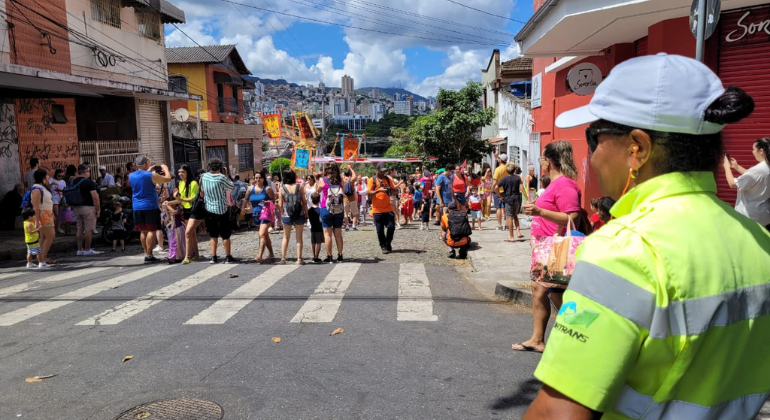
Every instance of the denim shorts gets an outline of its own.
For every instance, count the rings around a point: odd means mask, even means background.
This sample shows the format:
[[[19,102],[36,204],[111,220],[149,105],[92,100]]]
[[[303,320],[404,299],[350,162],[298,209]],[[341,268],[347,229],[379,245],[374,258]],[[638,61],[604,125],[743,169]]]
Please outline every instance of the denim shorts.
[[[471,216],[472,220],[474,220],[481,219],[482,215],[481,210],[472,210],[471,212]]]
[[[301,216],[293,219],[289,217],[283,217],[282,220],[283,225],[296,226],[304,225],[307,221],[307,219]]]
[[[465,206],[466,204],[466,198],[465,193],[455,193],[455,199],[459,205]]]
[[[340,213],[335,215],[330,213],[327,208],[321,208],[320,215],[323,229],[332,228],[337,229],[341,229],[342,227],[344,217],[344,213]]]

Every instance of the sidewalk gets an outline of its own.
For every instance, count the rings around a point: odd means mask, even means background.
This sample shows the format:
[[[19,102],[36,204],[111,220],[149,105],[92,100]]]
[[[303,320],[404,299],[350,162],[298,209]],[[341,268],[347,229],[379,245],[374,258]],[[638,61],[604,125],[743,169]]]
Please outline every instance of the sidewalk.
[[[20,229],[12,231],[0,231],[0,262],[5,261],[21,261],[26,260],[27,250],[24,240],[24,232]],[[75,235],[66,236],[57,234],[51,247],[50,253],[61,253],[69,251],[76,252]],[[94,246],[102,245],[99,240],[94,238]]]
[[[492,217],[489,221],[483,222],[481,231],[474,230],[472,237],[473,244],[468,254],[472,269],[469,277],[483,293],[489,296],[494,296],[504,301],[509,301],[528,306],[532,305],[532,296],[529,286],[529,271],[531,259],[531,254],[529,238],[529,229],[521,228],[525,238],[513,243],[505,242],[508,237],[508,231],[501,231],[495,230],[497,223],[496,218]]]

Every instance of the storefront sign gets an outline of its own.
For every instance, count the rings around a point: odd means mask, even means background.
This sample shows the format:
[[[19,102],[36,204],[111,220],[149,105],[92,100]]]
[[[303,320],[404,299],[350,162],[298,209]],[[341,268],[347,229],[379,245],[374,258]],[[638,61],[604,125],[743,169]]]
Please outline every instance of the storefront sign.
[[[568,86],[573,93],[583,96],[593,94],[603,78],[601,71],[595,64],[587,62],[578,64],[572,68],[568,74],[567,81]]]
[[[533,77],[532,82],[532,87],[531,108],[538,108],[542,106],[542,72]]]
[[[756,9],[745,11],[743,14],[738,20],[736,24],[737,28],[728,33],[725,37],[725,42],[730,43],[734,43],[746,40],[747,41],[755,35],[758,35],[764,38],[770,37],[770,19],[768,19],[768,14],[766,10],[759,16],[754,17],[752,13],[756,11]]]

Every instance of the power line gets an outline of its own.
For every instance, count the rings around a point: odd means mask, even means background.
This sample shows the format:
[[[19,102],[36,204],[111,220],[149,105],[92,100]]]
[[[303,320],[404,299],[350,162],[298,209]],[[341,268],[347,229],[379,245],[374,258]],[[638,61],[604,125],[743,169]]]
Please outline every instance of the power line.
[[[336,10],[345,15],[365,21],[377,24],[383,24],[395,27],[436,36],[444,36],[450,39],[454,39],[460,42],[478,42],[475,40],[471,40],[467,38],[461,38],[440,33],[427,31],[396,23],[378,20],[363,15],[357,14],[340,9],[334,8],[307,0],[289,0],[291,1],[300,4],[299,1],[303,1],[312,5],[321,6],[330,10]],[[490,38],[478,37],[480,40],[484,39],[498,43],[504,42],[499,40]],[[315,8],[321,10],[315,6],[310,6]],[[464,34],[465,35],[473,36],[474,35]]]
[[[527,22],[500,15],[495,14],[476,8],[466,5],[455,0],[445,0],[451,3],[456,4],[469,9],[485,14],[492,16],[524,24],[528,23]]]
[[[442,39],[395,33],[386,31],[343,24],[331,22],[313,18],[283,12],[271,11],[274,13],[297,18],[303,20],[311,21],[336,26],[384,34],[404,37],[421,39],[442,42],[446,42],[446,39]],[[252,8],[259,10],[270,11],[269,9],[261,8],[256,6],[235,2],[231,0],[221,0],[221,1]],[[507,46],[510,44],[494,44],[478,42],[465,42],[469,44],[489,46],[494,45],[502,45]]]

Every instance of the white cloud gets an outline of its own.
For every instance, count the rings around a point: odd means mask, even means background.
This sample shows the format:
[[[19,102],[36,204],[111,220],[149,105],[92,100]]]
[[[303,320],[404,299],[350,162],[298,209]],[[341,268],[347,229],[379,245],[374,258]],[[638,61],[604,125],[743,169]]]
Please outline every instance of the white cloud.
[[[479,80],[481,67],[485,67],[496,41],[513,43],[512,34],[505,35],[500,33],[508,22],[504,19],[475,12],[445,0],[362,0],[352,1],[328,0],[270,1],[271,10],[393,34],[346,28],[344,40],[349,48],[343,62],[335,63],[331,57],[315,51],[302,51],[309,56],[298,58],[274,46],[273,36],[296,23],[299,19],[252,8],[248,5],[267,8],[266,0],[235,0],[245,6],[235,6],[225,2],[206,0],[175,1],[187,14],[188,23],[180,27],[202,45],[234,43],[253,75],[266,78],[281,78],[298,83],[317,83],[322,80],[327,86],[339,86],[341,77],[346,74],[353,77],[357,87],[401,85],[423,96],[435,95],[439,87],[460,88],[469,80]],[[407,57],[403,50],[416,46],[422,46],[447,53],[443,73],[419,80],[407,70]],[[499,15],[508,16],[515,6],[514,0],[465,0],[464,4]],[[194,45],[189,39],[172,27],[168,29],[167,46]],[[502,53],[503,60],[515,57],[515,48],[509,45]]]

